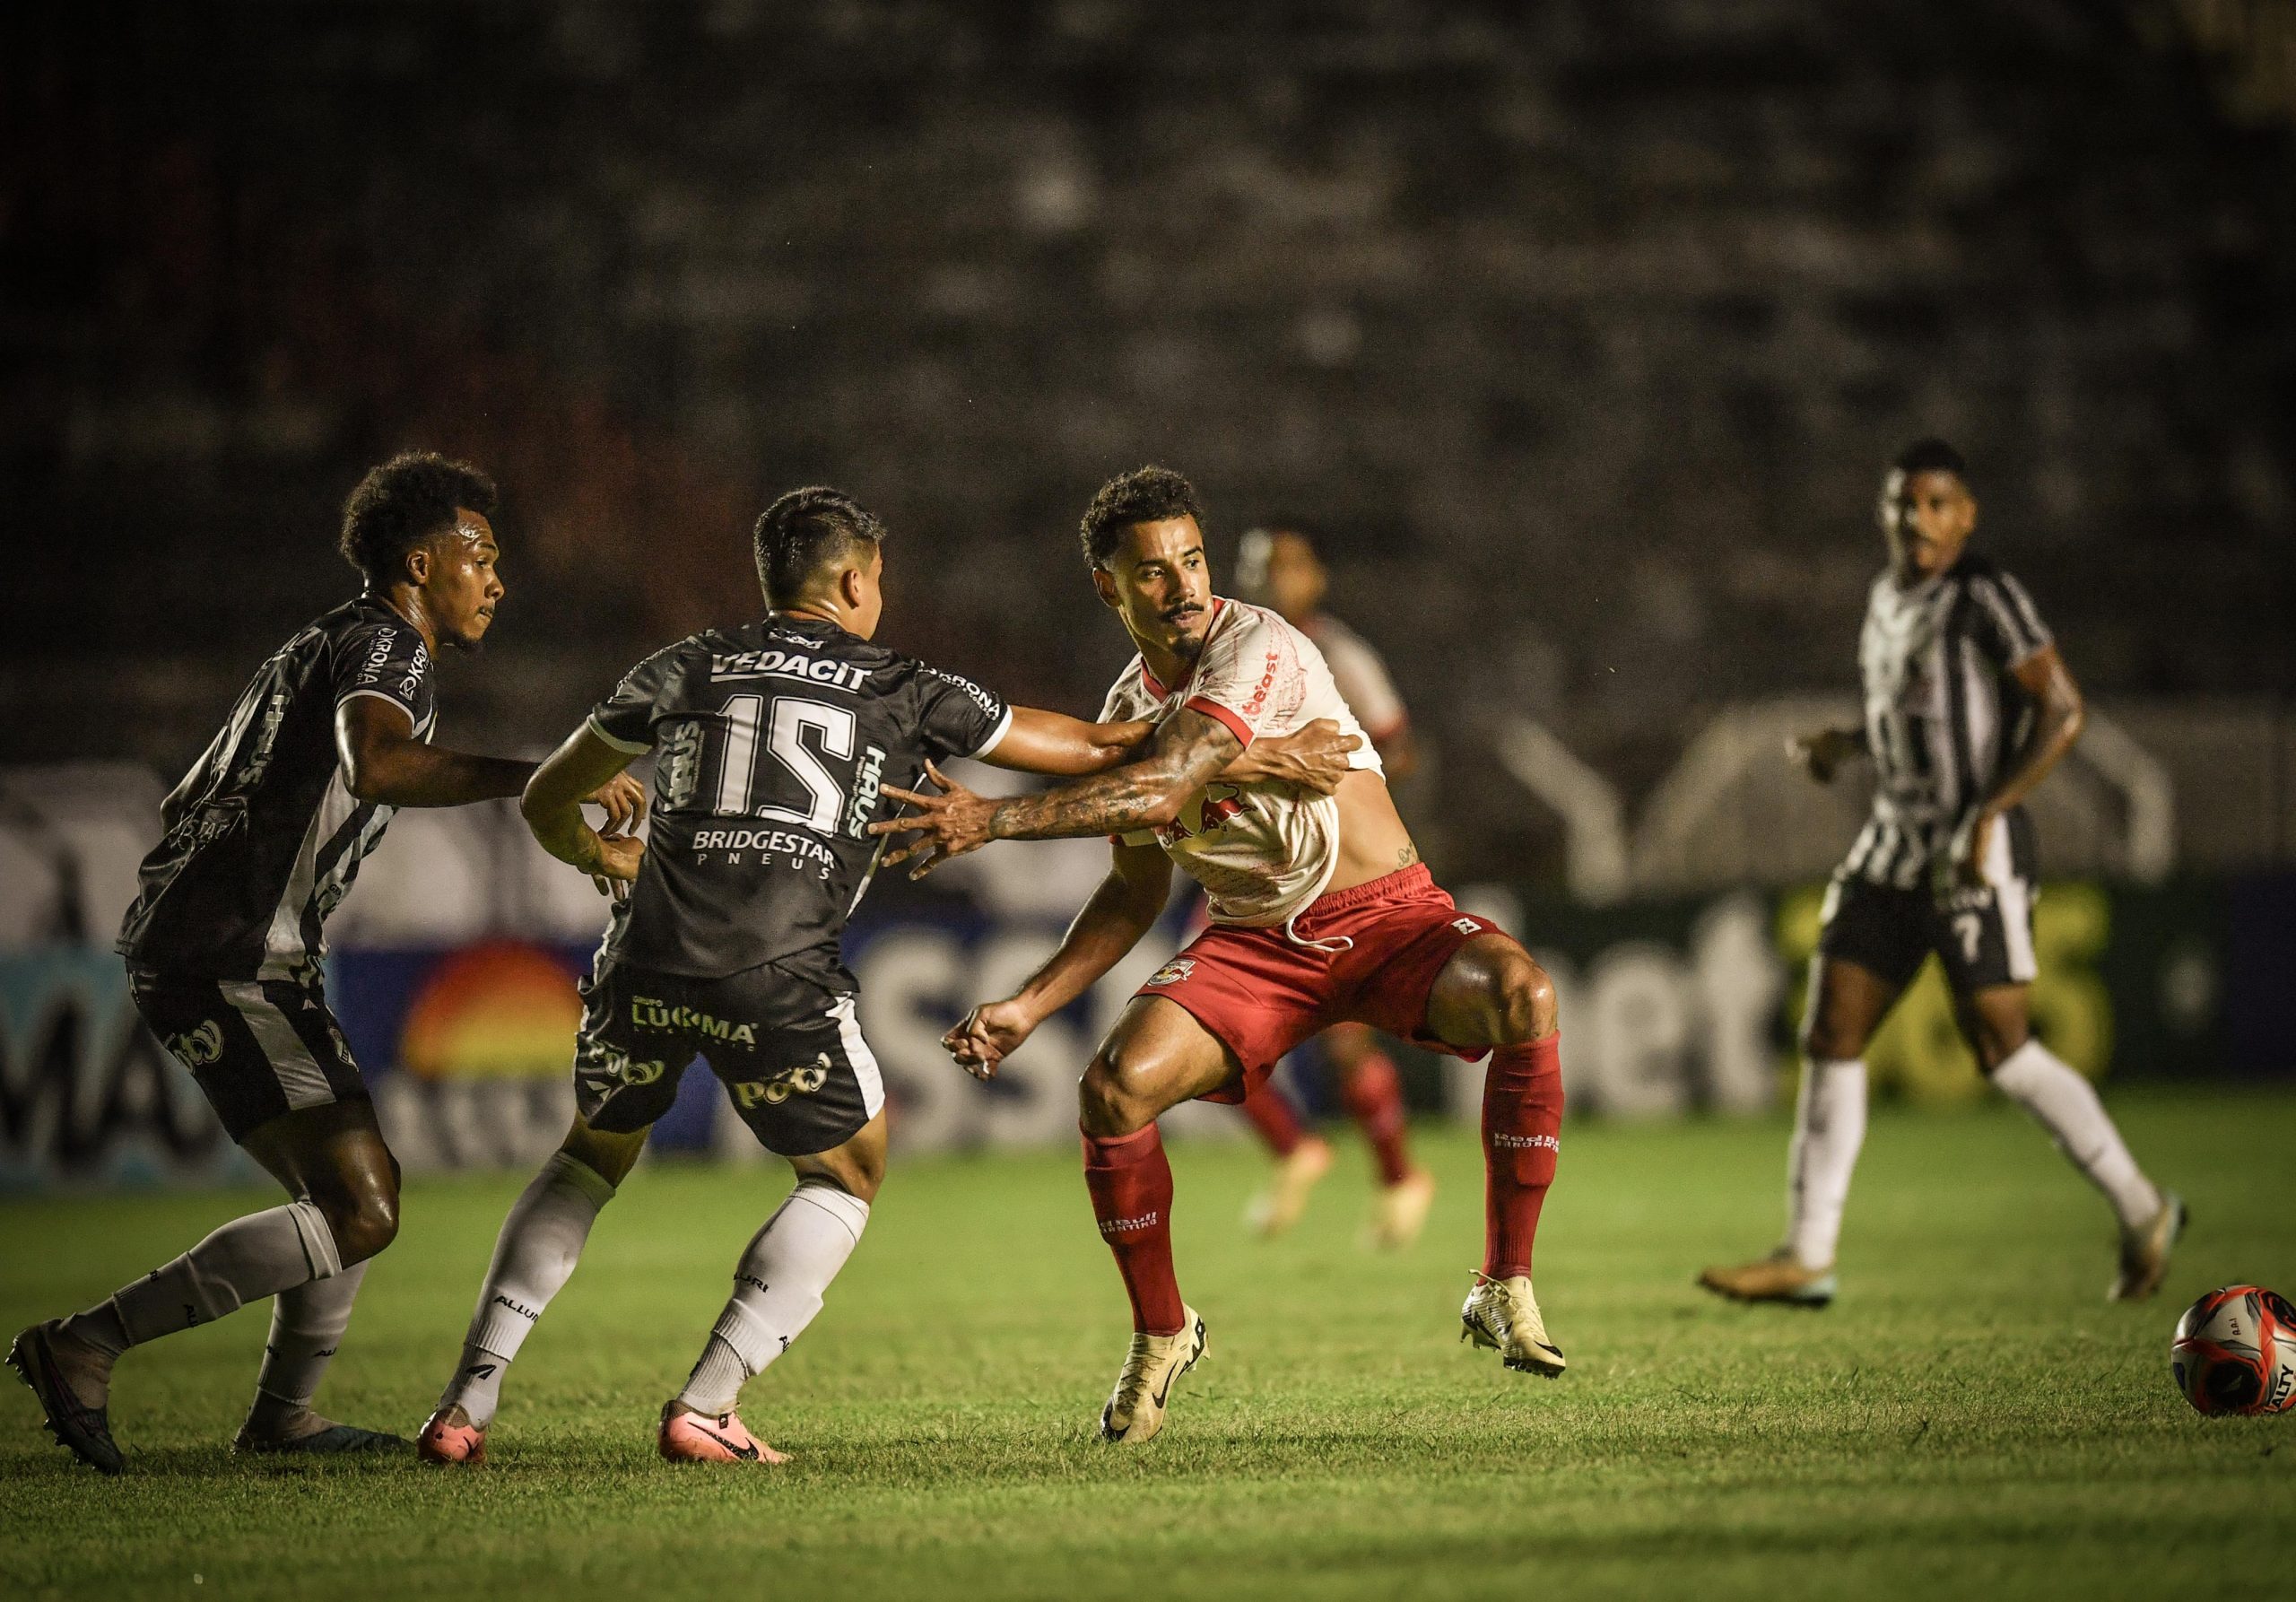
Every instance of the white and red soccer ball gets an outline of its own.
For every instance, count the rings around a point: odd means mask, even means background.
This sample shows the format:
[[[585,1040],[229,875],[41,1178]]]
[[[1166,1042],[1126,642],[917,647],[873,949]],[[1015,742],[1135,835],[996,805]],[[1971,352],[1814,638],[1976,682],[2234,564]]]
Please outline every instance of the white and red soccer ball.
[[[2187,1310],[2176,1327],[2170,1355],[2174,1381],[2195,1409],[2205,1415],[2257,1415],[2287,1411],[2296,1400],[2296,1308],[2278,1293],[2252,1285],[2231,1285],[2209,1292]]]

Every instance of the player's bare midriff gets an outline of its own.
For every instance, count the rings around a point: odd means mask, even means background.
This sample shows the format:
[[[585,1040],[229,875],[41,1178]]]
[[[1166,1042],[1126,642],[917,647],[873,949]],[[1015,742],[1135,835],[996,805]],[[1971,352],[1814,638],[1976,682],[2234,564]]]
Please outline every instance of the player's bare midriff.
[[[1326,893],[1352,887],[1391,874],[1419,860],[1417,850],[1380,774],[1365,768],[1347,773],[1335,791],[1340,820],[1337,867],[1326,887]]]

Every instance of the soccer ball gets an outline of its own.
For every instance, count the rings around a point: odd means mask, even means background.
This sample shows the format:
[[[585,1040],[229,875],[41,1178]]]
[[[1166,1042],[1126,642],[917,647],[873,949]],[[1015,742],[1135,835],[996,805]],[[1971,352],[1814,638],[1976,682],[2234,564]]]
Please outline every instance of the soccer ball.
[[[2232,1285],[2212,1291],[2192,1305],[2177,1323],[2170,1354],[2172,1374],[2179,1388],[2195,1409],[2205,1415],[2254,1415],[2286,1411],[2296,1402],[2296,1308],[2278,1293],[2252,1285]]]

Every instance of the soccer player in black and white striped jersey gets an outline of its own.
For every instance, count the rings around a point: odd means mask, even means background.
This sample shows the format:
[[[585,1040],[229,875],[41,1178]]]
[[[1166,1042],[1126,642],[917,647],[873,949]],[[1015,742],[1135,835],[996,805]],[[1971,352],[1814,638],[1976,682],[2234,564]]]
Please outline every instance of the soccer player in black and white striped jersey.
[[[1942,961],[1962,1032],[1994,1084],[2025,1107],[2113,1205],[2121,1226],[2120,1266],[2108,1293],[2112,1300],[2144,1299],[2157,1291],[2186,1210],[2144,1175],[2088,1082],[2031,1034],[2027,999],[2036,971],[2031,921],[2035,896],[2033,831],[2021,804],[2076,741],[2084,717],[2081,693],[2024,587],[1967,546],[1978,517],[1961,456],[1933,438],[1908,447],[1886,473],[1879,509],[1892,565],[1874,584],[1858,649],[1866,709],[1862,727],[1823,730],[1794,743],[1794,755],[1821,784],[1860,752],[1871,758],[1876,779],[1873,814],[1834,876],[1825,901],[1804,1034],[1804,1073],[1790,1154],[1788,1238],[1771,1256],[1740,1267],[1708,1268],[1700,1284],[1727,1297],[1822,1305],[1835,1294],[1834,1249],[1866,1117],[1864,1049],[1931,952]]]
[[[409,452],[372,470],[346,501],[339,548],[364,579],[362,593],[296,632],[255,673],[213,742],[162,805],[163,840],[147,855],[118,943],[142,1021],[194,1076],[232,1138],[289,1193],[289,1202],[233,1219],[176,1258],[82,1312],[22,1330],[7,1359],[39,1398],[49,1431],[82,1460],[111,1474],[124,1466],[107,1416],[113,1366],[126,1350],[271,1298],[274,1310],[252,1409],[234,1444],[239,1451],[311,1455],[406,1448],[398,1437],[328,1420],[312,1409],[316,1391],[346,1328],[367,1265],[397,1233],[398,1174],[360,1072],[324,996],[325,925],[398,807],[446,807],[519,794],[535,764],[437,747],[432,668],[439,649],[476,649],[507,591],[497,572],[496,486],[483,472],[430,453]],[[624,831],[642,815],[643,791],[618,775],[585,795],[608,814],[596,875],[601,891],[634,877],[643,847]]]

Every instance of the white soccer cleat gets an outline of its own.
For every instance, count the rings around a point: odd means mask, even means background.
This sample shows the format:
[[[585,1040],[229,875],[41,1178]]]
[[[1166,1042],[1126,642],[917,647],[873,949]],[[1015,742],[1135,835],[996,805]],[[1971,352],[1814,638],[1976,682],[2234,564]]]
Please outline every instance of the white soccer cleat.
[[[1475,1346],[1500,1351],[1505,1369],[1552,1378],[1561,1374],[1568,1366],[1562,1354],[1548,1336],[1528,1276],[1518,1276],[1498,1281],[1477,1273],[1476,1281],[1462,1309],[1462,1340],[1472,1339]]]
[[[1129,1444],[1144,1443],[1161,1432],[1172,1385],[1198,1362],[1208,1346],[1205,1323],[1193,1309],[1185,1307],[1183,1329],[1167,1336],[1135,1332],[1113,1391],[1100,1415],[1100,1429],[1103,1440]]]
[[[1262,1236],[1272,1239],[1289,1231],[1304,1214],[1312,1192],[1331,1167],[1334,1158],[1330,1144],[1316,1136],[1304,1136],[1290,1154],[1278,1161],[1269,1186],[1248,1204],[1245,1216],[1248,1226]]]

